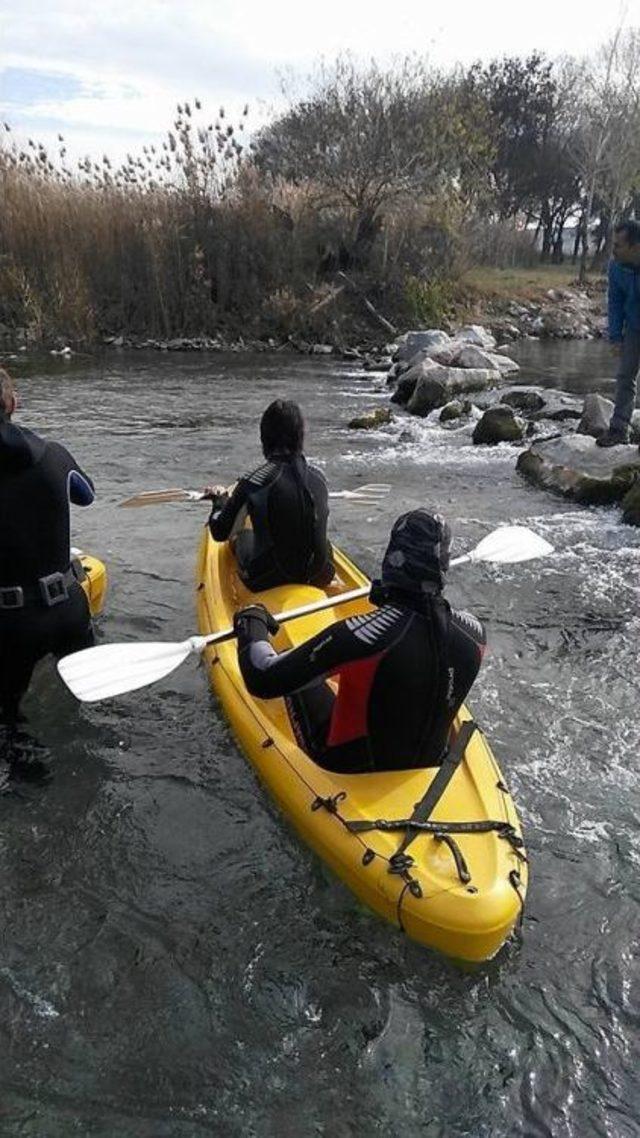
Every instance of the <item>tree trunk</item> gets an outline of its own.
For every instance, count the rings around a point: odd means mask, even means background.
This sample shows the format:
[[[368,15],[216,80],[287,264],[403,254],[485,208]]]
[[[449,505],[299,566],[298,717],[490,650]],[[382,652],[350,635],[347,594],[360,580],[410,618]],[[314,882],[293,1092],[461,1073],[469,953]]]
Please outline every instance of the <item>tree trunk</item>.
[[[583,215],[581,214],[576,227],[576,235],[574,240],[574,244],[572,256],[572,264],[575,265],[578,258],[582,235],[583,219]]]
[[[542,246],[540,259],[542,263],[548,263],[551,257],[551,253],[553,240],[553,221],[547,203],[544,203],[541,213],[542,239]]]
[[[583,218],[582,245],[578,278],[579,284],[583,285],[585,283],[587,274],[587,262],[589,254],[589,232],[595,192],[595,175],[593,175],[590,182],[587,198],[585,204]]]
[[[594,255],[594,262],[599,262],[602,258],[603,251],[607,258],[611,255],[611,246],[615,221],[613,222],[607,218],[601,218],[601,222],[599,227]]]
[[[380,313],[368,299],[361,288],[343,272],[339,271],[337,275],[352,291],[362,299],[365,307],[370,314],[390,335],[396,336],[398,329]]]

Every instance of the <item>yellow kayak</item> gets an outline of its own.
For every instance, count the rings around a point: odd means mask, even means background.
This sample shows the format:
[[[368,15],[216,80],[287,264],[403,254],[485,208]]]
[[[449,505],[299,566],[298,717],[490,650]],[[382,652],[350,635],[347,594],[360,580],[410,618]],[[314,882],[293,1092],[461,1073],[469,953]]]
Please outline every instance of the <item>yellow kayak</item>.
[[[79,561],[84,571],[85,576],[81,583],[88,599],[92,616],[97,616],[103,609],[107,586],[107,572],[105,564],[96,558],[77,550],[72,550],[74,561]]]
[[[420,943],[462,961],[483,961],[492,957],[508,938],[521,914],[527,887],[527,869],[520,826],[513,801],[482,731],[474,731],[461,762],[429,819],[444,826],[441,832],[418,831],[405,852],[410,856],[404,872],[389,871],[407,828],[367,828],[367,823],[406,821],[433,781],[438,768],[351,775],[323,771],[296,743],[283,699],[262,701],[248,694],[239,671],[235,640],[205,649],[207,675],[241,746],[280,807],[306,841],[366,905]],[[216,543],[205,530],[197,562],[197,607],[200,632],[205,635],[232,626],[234,612],[245,604],[261,600],[273,613],[321,600],[325,594],[312,586],[284,585],[261,594],[249,594],[235,573],[235,560],[227,543]],[[372,610],[368,601],[361,599],[283,624],[273,644],[280,651],[302,643],[338,619]],[[368,578],[343,554],[334,548],[337,579],[326,592],[338,594],[368,584]],[[452,833],[445,828],[450,823],[495,823],[494,828]],[[456,734],[471,714],[463,707],[453,727]]]

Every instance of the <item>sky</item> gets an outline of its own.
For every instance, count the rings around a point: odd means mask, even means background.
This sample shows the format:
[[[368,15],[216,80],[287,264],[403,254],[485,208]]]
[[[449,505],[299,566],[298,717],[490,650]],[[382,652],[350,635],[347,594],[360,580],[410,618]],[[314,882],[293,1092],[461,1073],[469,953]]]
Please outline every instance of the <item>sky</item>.
[[[199,97],[208,120],[214,119],[221,104],[233,122],[246,102],[250,104],[249,126],[263,123],[279,102],[281,75],[296,76],[300,88],[320,59],[329,61],[342,51],[383,64],[414,53],[443,66],[540,49],[551,55],[590,53],[612,34],[619,23],[640,27],[640,0],[592,4],[587,0],[539,0],[527,7],[512,0],[373,0],[322,0],[318,4],[291,0],[100,0],[0,0],[0,117],[11,125],[13,138],[31,137],[48,145],[62,133],[70,155],[120,158],[164,137],[175,116],[176,103]]]

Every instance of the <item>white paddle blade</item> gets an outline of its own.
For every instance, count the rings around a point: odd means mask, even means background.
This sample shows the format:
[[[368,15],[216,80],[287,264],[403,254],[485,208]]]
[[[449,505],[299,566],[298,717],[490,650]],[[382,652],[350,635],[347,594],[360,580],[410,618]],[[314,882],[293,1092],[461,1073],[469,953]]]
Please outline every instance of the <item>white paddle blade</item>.
[[[193,652],[198,650],[199,637],[181,642],[170,643],[156,642],[111,644],[92,647],[72,654],[61,659],[58,663],[59,674],[72,693],[82,702],[94,702],[141,688],[158,680],[172,672]]]
[[[513,564],[545,556],[553,552],[553,547],[544,539],[525,526],[503,526],[488,535],[471,551],[470,560],[477,561],[484,561],[501,564]]]
[[[228,628],[206,636],[194,636],[183,642],[124,643],[98,646],[83,650],[63,658],[58,664],[58,672],[71,691],[81,702],[95,702],[144,687],[171,673],[192,654],[201,654],[206,646],[227,641],[235,637],[234,628]],[[277,614],[276,618],[280,623],[350,602],[368,595],[370,588],[369,584],[362,587],[293,609]]]

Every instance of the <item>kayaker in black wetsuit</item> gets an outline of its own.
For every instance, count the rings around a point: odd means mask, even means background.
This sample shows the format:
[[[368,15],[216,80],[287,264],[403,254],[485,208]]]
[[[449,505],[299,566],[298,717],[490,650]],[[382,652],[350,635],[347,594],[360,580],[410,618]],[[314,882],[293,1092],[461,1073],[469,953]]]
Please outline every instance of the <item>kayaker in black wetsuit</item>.
[[[261,442],[266,462],[251,473],[241,477],[230,494],[218,487],[207,487],[204,493],[214,501],[208,526],[215,541],[232,540],[242,580],[250,590],[256,592],[286,583],[308,583],[324,587],[334,575],[330,546],[327,540],[328,494],[326,480],[321,472],[307,463],[303,453],[304,423],[300,408],[293,402],[275,400],[264,412],[260,425]],[[247,514],[253,524],[251,529],[242,528]]]
[[[10,421],[18,403],[10,376],[0,369],[0,721],[13,726],[20,719],[19,704],[28,687],[35,663],[50,652],[58,657],[92,645],[93,636],[88,603],[70,561],[70,502],[86,507],[94,500],[93,484],[67,450],[59,443],[45,441],[29,430],[19,427]]]
[[[417,509],[400,517],[395,523],[383,561],[381,581],[372,583],[371,599],[378,607],[371,613],[341,620],[299,647],[277,655],[267,640],[278,627],[262,604],[240,609],[235,618],[241,672],[249,692],[262,699],[284,696],[299,745],[327,770],[353,773],[422,767],[441,763],[452,721],[478,673],[486,641],[483,624],[466,612],[452,611],[442,594],[445,573],[449,563],[450,529],[441,517]],[[324,679],[331,675],[339,679],[337,697]]]

